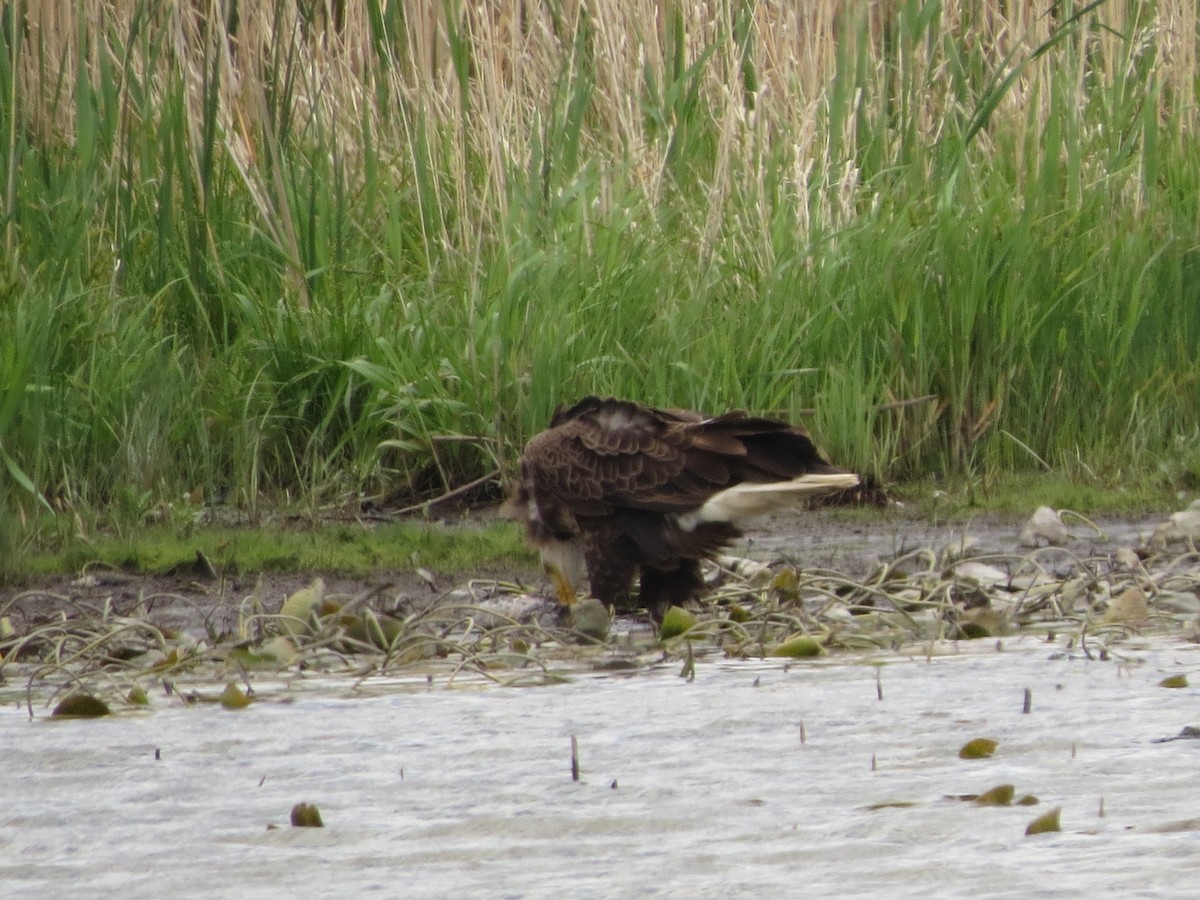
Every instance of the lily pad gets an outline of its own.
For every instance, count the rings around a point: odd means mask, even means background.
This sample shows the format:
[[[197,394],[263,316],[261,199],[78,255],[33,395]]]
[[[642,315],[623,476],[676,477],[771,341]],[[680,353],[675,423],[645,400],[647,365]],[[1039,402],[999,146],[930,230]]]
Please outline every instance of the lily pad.
[[[788,599],[796,599],[799,595],[799,578],[796,569],[789,566],[783,568],[775,574],[770,583],[770,589]]]
[[[987,606],[981,606],[963,611],[957,622],[959,631],[962,637],[968,639],[976,639],[999,636],[1007,632],[1007,626],[1004,616]]]
[[[241,709],[246,707],[252,702],[250,697],[233,682],[228,682],[219,699],[221,706],[227,709]]]
[[[1140,587],[1131,586],[1110,601],[1108,609],[1103,619],[1107,623],[1121,624],[1135,627],[1147,625],[1149,621],[1149,610],[1146,594]]]
[[[324,598],[325,588],[323,579],[315,578],[308,587],[299,589],[285,600],[280,610],[280,625],[284,632],[293,637],[309,633],[311,629],[314,615],[318,610]]]
[[[684,634],[696,624],[696,616],[689,611],[677,606],[672,606],[664,614],[659,633],[660,640],[666,640]]]
[[[958,754],[961,759],[977,759],[990,758],[994,753],[999,743],[991,738],[975,738],[963,745]]]
[[[818,640],[810,635],[796,635],[779,644],[772,652],[772,656],[778,657],[801,658],[809,658],[817,656],[823,652],[823,648]]]
[[[144,706],[149,706],[149,698],[144,688],[139,685],[135,684],[131,688],[127,696],[127,702],[133,705]]]
[[[266,641],[256,649],[248,647],[241,647],[231,650],[227,658],[228,663],[245,670],[264,669],[271,670],[283,668],[292,662],[296,655],[296,648],[288,638],[280,635]]]
[[[1188,680],[1186,675],[1181,674],[1166,677],[1159,682],[1159,687],[1170,688],[1184,688],[1188,687]]]
[[[315,804],[302,802],[294,805],[291,811],[290,820],[293,827],[325,827],[318,808]]]
[[[978,805],[991,806],[1007,806],[1012,803],[1015,792],[1014,784],[1002,784],[994,787],[978,795],[975,801]]]
[[[1061,832],[1060,819],[1061,807],[1056,807],[1036,818],[1026,827],[1025,835],[1033,835],[1050,832]]]
[[[341,620],[341,624],[345,628],[347,636],[359,642],[384,650],[390,649],[405,630],[405,624],[402,619],[383,613],[378,613],[371,609],[364,609],[361,615],[344,615]]]
[[[732,603],[728,608],[728,614],[730,621],[737,623],[743,623],[748,621],[752,618],[752,614],[744,607],[736,603]]]
[[[180,664],[186,657],[186,653],[181,653],[180,648],[176,647],[172,647],[163,657],[152,664],[146,671],[148,673],[157,673],[171,670]]]
[[[65,698],[57,704],[51,714],[51,718],[93,718],[105,716],[111,714],[107,703],[89,694],[81,692],[76,692]]]

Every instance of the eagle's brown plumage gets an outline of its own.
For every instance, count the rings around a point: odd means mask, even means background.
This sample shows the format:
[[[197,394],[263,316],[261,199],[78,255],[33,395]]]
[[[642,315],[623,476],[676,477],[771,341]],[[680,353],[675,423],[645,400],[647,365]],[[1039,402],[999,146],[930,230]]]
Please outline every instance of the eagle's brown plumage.
[[[565,580],[580,588],[584,573],[597,600],[629,609],[634,576],[640,571],[640,604],[659,617],[669,605],[687,600],[703,587],[699,563],[742,534],[740,525],[747,517],[786,505],[802,495],[856,485],[857,477],[827,463],[803,429],[778,420],[733,412],[709,419],[692,411],[657,409],[622,400],[587,397],[573,406],[556,410],[548,429],[530,439],[521,458],[519,481],[506,508],[526,524],[527,537],[561,584]]]

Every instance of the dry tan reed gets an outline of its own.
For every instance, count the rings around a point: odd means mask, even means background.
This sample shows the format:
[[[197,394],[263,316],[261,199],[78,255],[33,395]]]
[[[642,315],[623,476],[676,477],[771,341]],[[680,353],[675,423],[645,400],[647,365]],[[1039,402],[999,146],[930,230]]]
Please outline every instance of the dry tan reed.
[[[644,104],[646,73],[668,77],[712,50],[702,81],[703,109],[728,135],[729,149],[745,154],[766,139],[794,142],[798,162],[822,156],[829,138],[813,126],[842,54],[855,55],[864,40],[879,85],[901,66],[930,89],[919,119],[926,137],[938,136],[949,99],[942,91],[950,75],[942,41],[956,40],[1000,74],[1044,43],[1063,20],[1031,1],[948,4],[927,40],[915,48],[897,39],[898,31],[912,28],[923,4],[887,0],[866,4],[834,0],[798,3],[787,0],[680,2],[669,0],[596,0],[457,2],[417,0],[405,4],[390,41],[374,42],[366,3],[322,2],[306,20],[292,0],[239,5],[235,29],[215,24],[230,21],[230,0],[153,5],[140,0],[86,0],[77,4],[32,3],[27,10],[28,34],[22,69],[33,120],[45,132],[71,137],[75,107],[62,101],[73,88],[80,38],[86,38],[84,58],[94,80],[101,61],[147,76],[141,85],[162,87],[183,78],[196,116],[204,97],[206,68],[216,54],[223,77],[220,121],[230,151],[248,167],[265,150],[253,138],[264,126],[264,84],[290,54],[301,63],[294,99],[297,116],[320,115],[352,144],[362,120],[374,123],[396,112],[377,109],[373,87],[385,81],[392,99],[407,105],[409,115],[455,125],[460,143],[453,153],[483,155],[497,192],[510,162],[527,158],[563,73],[586,66],[595,89],[586,136],[590,148],[609,160],[628,160],[651,191],[662,171],[661,147],[648,132]],[[1109,83],[1132,65],[1130,45],[1155,54],[1163,115],[1177,112],[1194,121],[1197,10],[1189,0],[1162,0],[1152,8],[1139,0],[1110,0],[1085,22],[1071,48],[1081,72]],[[1007,93],[997,115],[1021,120],[1037,105],[1035,121],[1050,113],[1047,77],[1061,58],[1045,56],[1026,67]],[[753,110],[744,95],[739,74],[743,51],[754,65]],[[732,26],[745,9],[749,24],[743,49]],[[385,137],[401,138],[414,124],[400,115],[400,126]],[[124,56],[135,21],[143,34]],[[455,62],[456,46],[469,55],[469,66]],[[862,102],[877,104],[888,99],[878,92]],[[1080,104],[1090,85],[1080,78]],[[843,138],[854,139],[852,119]]]

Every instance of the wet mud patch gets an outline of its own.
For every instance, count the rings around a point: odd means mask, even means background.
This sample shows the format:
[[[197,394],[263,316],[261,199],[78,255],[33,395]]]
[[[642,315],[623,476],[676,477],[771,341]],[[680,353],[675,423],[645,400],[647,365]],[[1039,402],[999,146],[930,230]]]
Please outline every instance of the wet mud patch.
[[[1158,631],[1192,638],[1200,610],[1200,565],[1187,542],[1151,547],[1154,521],[1074,521],[1048,544],[1010,520],[985,520],[943,527],[885,515],[872,522],[818,511],[774,518],[709,569],[709,595],[660,626],[644,615],[617,616],[593,603],[561,610],[538,571],[478,573],[381,572],[369,579],[344,578],[331,573],[297,573],[225,578],[201,562],[158,577],[94,570],[10,593],[0,601],[0,666],[9,694],[20,684],[32,715],[35,695],[47,707],[67,692],[93,691],[117,709],[130,705],[130,692],[152,680],[201,698],[207,687],[242,681],[249,690],[265,671],[274,683],[352,672],[361,679],[409,671],[451,680],[469,673],[499,684],[544,684],[596,669],[636,671],[673,661],[693,678],[696,666],[715,659],[810,658],[840,653],[919,652],[947,641],[996,639],[1033,632],[1065,636],[1084,653],[1107,655],[1109,645],[1135,635]]]

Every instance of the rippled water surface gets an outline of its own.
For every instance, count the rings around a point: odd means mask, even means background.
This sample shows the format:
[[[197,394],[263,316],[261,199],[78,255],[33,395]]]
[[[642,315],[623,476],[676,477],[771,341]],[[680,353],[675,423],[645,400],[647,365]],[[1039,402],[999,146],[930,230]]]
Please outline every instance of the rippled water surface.
[[[0,713],[0,888],[5,896],[240,897],[312,896],[669,897],[786,896],[1196,896],[1200,890],[1200,808],[1193,780],[1200,766],[1200,740],[1153,741],[1200,722],[1195,688],[1165,689],[1158,681],[1181,672],[1199,682],[1197,648],[1176,638],[1123,645],[1125,656],[1101,661],[1036,638],[946,646],[942,655],[864,660],[838,656],[800,664],[700,661],[693,682],[680,678],[678,664],[635,676],[585,675],[555,687],[501,688],[478,683],[351,682],[321,678],[295,682],[240,712],[156,696],[151,712],[84,721],[29,720],[26,709],[11,702]],[[1005,783],[1041,799],[1039,806],[981,807],[953,798]],[[302,800],[319,805],[325,829],[290,828],[289,809]],[[1000,742],[994,758],[964,762],[956,753],[965,741],[981,735]],[[1062,833],[1025,837],[1029,821],[1061,805]],[[578,737],[581,779],[570,778],[570,736]],[[1024,689],[1032,691],[1032,711],[1022,714]]]

